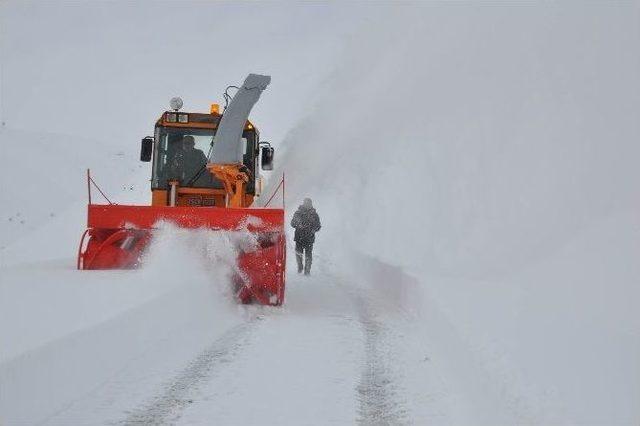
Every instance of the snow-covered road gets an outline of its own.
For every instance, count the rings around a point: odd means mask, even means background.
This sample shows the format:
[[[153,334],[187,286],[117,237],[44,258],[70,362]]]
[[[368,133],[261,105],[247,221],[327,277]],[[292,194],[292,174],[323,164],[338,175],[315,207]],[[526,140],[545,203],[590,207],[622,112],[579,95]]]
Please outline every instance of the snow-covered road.
[[[290,273],[286,305],[282,307],[236,306],[226,300],[213,300],[221,295],[204,280],[175,286],[165,284],[167,290],[123,312],[107,312],[110,318],[64,336],[53,336],[49,342],[29,350],[3,364],[0,373],[3,384],[1,406],[6,424],[84,425],[95,424],[236,424],[399,424],[422,422],[445,424],[452,422],[451,394],[440,379],[427,343],[406,334],[416,330],[410,314],[388,300],[378,299],[350,278],[320,271],[309,278]],[[90,286],[97,292],[109,277],[132,287],[135,279],[145,282],[145,271],[119,271],[94,274],[73,271],[63,262],[48,266],[49,278],[58,274],[79,285],[73,290],[65,290],[68,296]],[[14,273],[28,280],[48,267],[41,265],[30,272],[23,268],[14,268]],[[30,327],[32,332],[46,329],[44,321],[32,320]]]
[[[172,251],[155,250],[143,269],[132,271],[75,271],[72,259],[5,266],[0,291],[0,341],[10,343],[0,347],[0,412],[2,425],[207,424],[426,424],[541,424],[565,416],[554,399],[539,399],[536,392],[522,386],[522,377],[505,356],[490,352],[466,333],[481,324],[462,327],[451,320],[451,314],[429,288],[455,296],[459,322],[479,309],[482,298],[499,293],[506,301],[515,290],[506,286],[491,290],[480,282],[475,294],[459,294],[454,282],[432,280],[428,288],[399,267],[390,266],[374,258],[356,256],[339,266],[321,254],[311,278],[288,271],[286,304],[280,308],[237,305],[221,285],[215,268],[205,268],[172,238],[159,245]],[[496,308],[495,321],[510,316]],[[599,388],[590,388],[580,399],[597,393]],[[616,365],[602,371],[617,371]],[[601,350],[615,351],[615,345]]]

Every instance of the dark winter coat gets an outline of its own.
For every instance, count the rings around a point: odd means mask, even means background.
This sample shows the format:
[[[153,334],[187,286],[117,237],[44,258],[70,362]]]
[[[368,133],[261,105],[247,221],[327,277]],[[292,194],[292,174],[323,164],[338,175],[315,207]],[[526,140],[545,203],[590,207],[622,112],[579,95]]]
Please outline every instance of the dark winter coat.
[[[290,224],[295,230],[294,241],[303,245],[313,244],[315,240],[315,233],[321,229],[320,219],[316,211],[313,207],[306,207],[302,204],[295,213]]]
[[[193,179],[195,176],[207,162],[207,158],[201,150],[197,149],[192,149],[188,150],[180,150],[176,153],[170,166],[170,171],[171,177],[179,178],[184,186],[189,180]]]

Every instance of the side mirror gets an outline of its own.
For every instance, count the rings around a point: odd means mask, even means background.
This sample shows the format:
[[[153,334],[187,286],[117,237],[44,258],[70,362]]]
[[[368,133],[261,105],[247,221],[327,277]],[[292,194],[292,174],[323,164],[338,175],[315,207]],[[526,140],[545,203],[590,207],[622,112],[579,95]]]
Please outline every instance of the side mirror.
[[[268,171],[273,170],[274,147],[269,146],[263,146],[261,149],[261,168]]]
[[[147,162],[151,160],[153,148],[153,144],[154,140],[152,136],[148,136],[144,138],[143,138],[141,142],[141,144],[140,161]]]

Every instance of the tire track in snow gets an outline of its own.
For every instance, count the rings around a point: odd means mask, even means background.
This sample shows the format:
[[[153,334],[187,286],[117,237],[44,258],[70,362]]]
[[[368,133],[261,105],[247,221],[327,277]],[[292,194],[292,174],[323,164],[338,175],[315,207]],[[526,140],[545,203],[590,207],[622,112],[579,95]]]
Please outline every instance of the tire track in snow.
[[[397,387],[393,380],[393,376],[385,358],[382,348],[386,334],[390,332],[376,317],[371,308],[370,303],[361,296],[351,293],[352,297],[356,306],[365,337],[365,351],[361,374],[357,389],[359,402],[360,402],[358,423],[362,425],[393,425],[408,424],[407,414],[399,397]]]
[[[227,363],[232,362],[235,355],[247,342],[247,337],[255,328],[255,322],[262,318],[258,317],[247,322],[231,328],[196,357],[171,381],[164,387],[164,391],[148,404],[138,409],[131,411],[126,419],[119,423],[123,425],[158,425],[174,423],[181,416],[182,412],[192,401],[188,396],[199,386],[208,379],[217,366]]]

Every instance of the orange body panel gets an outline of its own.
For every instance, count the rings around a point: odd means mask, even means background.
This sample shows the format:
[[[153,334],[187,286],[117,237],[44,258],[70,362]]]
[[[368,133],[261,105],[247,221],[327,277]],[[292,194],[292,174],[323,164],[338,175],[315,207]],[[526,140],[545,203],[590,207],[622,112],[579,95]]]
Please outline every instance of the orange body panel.
[[[217,129],[218,124],[220,119],[222,115],[218,113],[212,112],[211,114],[193,113],[187,113],[191,116],[194,116],[194,118],[200,117],[204,117],[209,119],[214,118],[213,122],[206,122],[192,121],[185,123],[174,122],[170,122],[166,120],[166,113],[163,114],[157,122],[157,125],[168,127],[185,128],[198,128]],[[250,130],[255,128],[251,122],[248,120],[245,126],[245,130]]]
[[[176,203],[177,206],[203,206],[210,207],[212,206],[221,207],[225,206],[226,193],[220,189],[194,188],[179,188]],[[167,190],[156,189],[152,191],[152,206],[169,206],[169,191]]]
[[[208,207],[213,206],[220,207],[225,205],[226,194],[224,190],[200,188],[179,188],[176,206],[203,206]],[[152,191],[152,197],[151,206],[168,206],[168,191],[157,189]],[[243,206],[252,206],[255,197],[250,194],[244,194],[244,199]],[[213,204],[209,203],[213,199]]]

